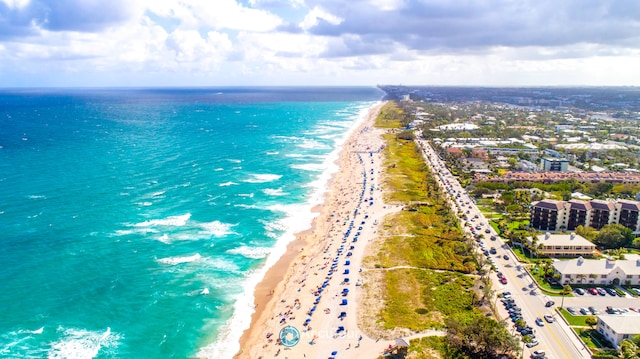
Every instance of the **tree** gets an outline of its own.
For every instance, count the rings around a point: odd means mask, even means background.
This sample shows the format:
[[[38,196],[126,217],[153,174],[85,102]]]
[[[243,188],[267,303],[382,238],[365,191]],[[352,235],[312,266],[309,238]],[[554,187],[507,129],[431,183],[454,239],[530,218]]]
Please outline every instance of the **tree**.
[[[604,226],[597,235],[594,241],[594,243],[602,246],[607,249],[615,248],[628,247],[633,243],[634,237],[632,230],[620,224],[615,223],[613,224],[609,224]]]
[[[594,316],[587,316],[585,319],[585,324],[589,325],[592,329],[597,323],[597,318]]]

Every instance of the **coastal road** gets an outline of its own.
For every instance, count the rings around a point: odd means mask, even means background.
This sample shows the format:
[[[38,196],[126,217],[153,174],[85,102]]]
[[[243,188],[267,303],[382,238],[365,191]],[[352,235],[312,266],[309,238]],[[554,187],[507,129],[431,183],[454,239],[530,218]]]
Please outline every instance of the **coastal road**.
[[[425,140],[417,140],[418,144],[422,149],[426,162],[430,166],[442,188],[449,194],[453,208],[466,215],[466,221],[463,217],[459,220],[470,223],[463,229],[468,233],[482,235],[478,244],[481,250],[493,251],[491,247],[495,248],[495,254],[487,254],[497,271],[502,273],[507,280],[507,284],[501,284],[496,274],[492,274],[493,289],[498,293],[511,292],[516,304],[521,307],[523,316],[528,325],[534,328],[539,344],[530,349],[523,345],[523,357],[529,357],[534,350],[544,350],[549,358],[590,358],[590,354],[569,328],[564,321],[558,318],[553,308],[544,306],[548,300],[554,300],[558,307],[560,298],[549,298],[541,294],[534,282],[502,240],[488,224],[486,219],[460,184],[441,161],[431,146]],[[553,315],[556,320],[552,323],[545,322],[542,327],[535,324],[535,318],[542,318],[546,314]],[[500,316],[509,318],[508,314],[501,303],[495,297],[494,302]],[[508,319],[508,328],[515,333],[512,322]],[[495,240],[490,240],[491,236],[495,236]]]

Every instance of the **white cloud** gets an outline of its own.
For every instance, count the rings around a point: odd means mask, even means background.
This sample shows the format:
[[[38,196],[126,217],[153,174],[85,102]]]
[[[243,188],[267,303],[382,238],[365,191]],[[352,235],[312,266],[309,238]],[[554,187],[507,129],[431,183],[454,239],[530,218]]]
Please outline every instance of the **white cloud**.
[[[337,25],[344,21],[342,18],[335,16],[318,6],[316,6],[306,15],[304,19],[299,25],[302,29],[307,30],[319,24],[319,20],[323,20],[333,25]]]
[[[26,7],[30,2],[30,0],[0,0],[0,2],[2,2],[6,4],[8,8],[13,9],[22,9]]]

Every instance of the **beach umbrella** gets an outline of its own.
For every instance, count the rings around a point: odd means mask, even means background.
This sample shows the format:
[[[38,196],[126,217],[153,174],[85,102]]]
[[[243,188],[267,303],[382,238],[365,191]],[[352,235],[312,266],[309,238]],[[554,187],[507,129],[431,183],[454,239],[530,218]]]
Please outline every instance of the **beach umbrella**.
[[[347,269],[345,269],[343,274],[349,274],[349,270]]]
[[[337,355],[338,352],[336,351],[332,351],[331,355]]]
[[[348,259],[345,263],[345,265],[350,265],[350,261]]]

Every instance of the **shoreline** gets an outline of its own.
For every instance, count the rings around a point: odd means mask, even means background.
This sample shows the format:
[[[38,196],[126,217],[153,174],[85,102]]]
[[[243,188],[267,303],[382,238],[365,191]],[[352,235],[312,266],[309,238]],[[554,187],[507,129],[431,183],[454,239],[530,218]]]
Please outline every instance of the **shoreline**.
[[[315,319],[324,314],[315,314],[313,331],[310,324],[316,305],[318,292],[312,288],[319,288],[322,280],[318,272],[326,268],[331,255],[329,251],[333,244],[339,245],[336,240],[343,240],[343,247],[346,240],[343,228],[350,220],[353,227],[353,221],[359,214],[363,214],[358,220],[370,217],[367,213],[372,212],[371,224],[357,226],[369,239],[377,233],[375,228],[386,214],[398,208],[388,208],[382,203],[381,189],[375,190],[371,186],[371,203],[365,198],[364,210],[358,214],[367,187],[367,177],[377,177],[381,168],[379,150],[384,144],[381,137],[382,130],[373,130],[373,123],[385,102],[381,101],[367,109],[362,120],[352,130],[340,149],[336,162],[339,168],[327,182],[322,203],[311,209],[315,216],[309,229],[295,234],[295,239],[287,245],[286,251],[266,272],[263,278],[256,286],[254,292],[254,310],[249,328],[244,331],[239,339],[240,351],[234,355],[234,359],[267,357],[267,353],[274,352],[276,356],[283,350],[289,351],[285,356],[301,357],[325,349],[315,343],[326,339],[332,343],[336,338],[330,334],[338,324],[350,324],[344,335],[349,343],[347,349],[360,347],[361,341],[374,342],[373,338],[364,338],[356,323],[357,300],[352,300],[349,308],[352,314],[345,320],[341,317],[337,324],[332,315],[323,316],[319,329]],[[299,346],[287,347],[278,344],[276,337],[283,324],[295,326],[302,333]],[[349,246],[352,251],[343,263],[350,264],[352,269],[359,268],[365,253],[366,242],[357,247]],[[375,344],[359,349],[361,354],[370,351],[380,353],[387,344],[375,340]],[[371,158],[370,174],[364,170],[363,157],[360,153],[366,152]],[[322,289],[327,286],[338,261],[337,256]],[[326,307],[324,313],[329,314],[332,308]],[[301,312],[312,307],[306,316]],[[360,202],[355,206],[360,189]],[[360,293],[355,293],[349,298],[354,299]],[[373,151],[377,151],[375,164]],[[356,288],[351,285],[351,291],[356,292]],[[345,297],[346,292],[339,292]]]

